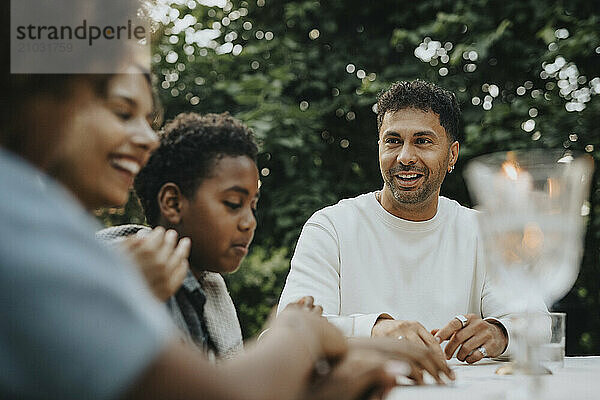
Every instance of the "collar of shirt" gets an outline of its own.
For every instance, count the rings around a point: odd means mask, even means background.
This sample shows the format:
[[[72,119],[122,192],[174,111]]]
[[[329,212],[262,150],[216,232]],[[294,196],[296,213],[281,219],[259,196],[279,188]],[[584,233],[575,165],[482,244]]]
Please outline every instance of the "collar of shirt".
[[[187,274],[182,284],[182,288],[189,292],[192,292],[196,290],[200,290],[203,293],[202,288],[198,280],[192,272],[191,270],[188,270]]]

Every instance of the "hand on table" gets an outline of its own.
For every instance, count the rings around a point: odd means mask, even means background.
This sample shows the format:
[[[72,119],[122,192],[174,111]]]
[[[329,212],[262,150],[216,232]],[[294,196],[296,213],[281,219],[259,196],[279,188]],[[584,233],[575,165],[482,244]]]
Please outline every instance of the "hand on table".
[[[320,316],[322,311],[321,306],[315,306],[313,297],[307,296],[294,303],[290,303],[277,317],[272,319],[268,335],[280,329],[291,329],[309,344],[308,352],[314,359],[315,363],[310,382],[302,398],[308,400],[364,399],[381,399],[388,390],[396,385],[394,363],[390,363],[391,357],[375,347],[356,344],[350,345],[342,333],[324,318]]]
[[[444,384],[443,374],[451,380],[455,380],[455,375],[449,367],[444,359],[439,357],[439,351],[434,351],[420,343],[414,344],[407,340],[401,340],[385,337],[377,337],[373,338],[353,338],[349,339],[349,344],[350,348],[355,347],[377,351],[390,359],[403,361],[409,370],[398,374],[411,378],[418,384],[424,384],[423,371],[427,371],[439,384]]]
[[[390,362],[388,357],[381,353],[372,349],[350,345],[346,354],[332,366],[330,372],[322,376],[316,376],[306,393],[302,398],[308,400],[361,399],[382,399],[388,391],[396,385],[396,374],[394,361]],[[407,364],[401,363],[399,367],[403,367]]]
[[[126,251],[132,255],[151,290],[158,299],[164,301],[174,294],[180,287],[187,273],[189,267],[188,258],[190,251],[191,243],[189,238],[183,238],[178,241],[178,235],[176,231],[172,230],[165,231],[164,227],[157,227],[145,235],[133,235],[126,238],[122,243]]]
[[[450,359],[458,347],[461,347],[457,354],[457,359],[469,363],[474,363],[485,357],[479,349],[483,346],[488,357],[497,357],[504,351],[508,343],[508,339],[504,330],[501,326],[484,320],[473,314],[465,314],[467,320],[464,325],[457,317],[453,318],[447,325],[440,329],[431,331],[436,340],[440,342],[449,341],[444,350],[446,358]]]
[[[431,355],[437,359],[436,362],[437,365],[445,364],[445,358],[440,345],[434,338],[432,333],[428,332],[423,325],[415,321],[408,321],[380,318],[375,324],[372,330],[372,337],[389,337],[403,341],[407,341],[412,344],[418,346],[423,346],[429,349]]]
[[[379,338],[354,338],[348,340],[348,350],[345,356],[332,365],[330,372],[323,376],[318,376],[303,398],[323,400],[328,399],[382,399],[396,384],[396,376],[407,376],[415,380],[419,384],[423,384],[423,369],[431,374],[439,383],[443,385],[442,374],[453,380],[455,376],[443,359],[440,364],[439,358],[423,345],[414,345],[408,342],[390,338],[381,337]]]

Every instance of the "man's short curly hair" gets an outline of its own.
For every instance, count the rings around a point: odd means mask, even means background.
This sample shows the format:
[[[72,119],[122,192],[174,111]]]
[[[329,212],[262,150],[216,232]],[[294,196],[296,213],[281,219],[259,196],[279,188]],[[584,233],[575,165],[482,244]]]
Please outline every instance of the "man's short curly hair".
[[[432,83],[420,80],[413,81],[399,81],[392,84],[390,88],[380,93],[378,97],[377,106],[377,123],[378,131],[380,130],[384,116],[388,112],[393,112],[408,108],[413,108],[425,111],[432,111],[438,115],[440,120],[440,124],[445,130],[452,142],[460,139],[459,129],[460,109],[455,94]]]
[[[160,146],[152,155],[147,164],[140,172],[134,181],[134,188],[142,204],[148,222],[153,226],[157,224],[160,212],[157,198],[160,188],[166,183],[171,182],[177,184],[184,196],[191,199],[204,179],[209,178],[217,161],[224,156],[247,156],[256,162],[258,150],[252,131],[238,120],[226,113],[201,115],[194,113],[182,113],[166,124],[160,133]]]

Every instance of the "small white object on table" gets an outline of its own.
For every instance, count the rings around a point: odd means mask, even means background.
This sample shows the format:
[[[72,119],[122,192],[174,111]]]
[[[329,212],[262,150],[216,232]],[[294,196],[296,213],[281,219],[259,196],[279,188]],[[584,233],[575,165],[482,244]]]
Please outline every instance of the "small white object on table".
[[[486,359],[471,365],[452,359],[449,364],[456,374],[456,381],[445,386],[430,384],[423,386],[401,386],[391,391],[385,400],[455,400],[475,399],[496,400],[508,400],[520,388],[525,387],[527,376],[511,375],[496,375],[495,370],[507,363]],[[600,400],[600,355],[590,357],[565,357],[565,367],[554,370],[552,375],[539,376],[540,388],[539,398],[546,400],[562,400],[566,399],[581,400]]]

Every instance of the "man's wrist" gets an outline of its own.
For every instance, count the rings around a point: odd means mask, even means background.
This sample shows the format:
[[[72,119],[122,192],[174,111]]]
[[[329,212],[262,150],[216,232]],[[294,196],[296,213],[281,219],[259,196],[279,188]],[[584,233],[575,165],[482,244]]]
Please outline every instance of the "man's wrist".
[[[380,321],[389,320],[393,320],[393,317],[386,313],[383,313],[376,319],[371,330],[371,335],[372,337],[377,336],[384,336],[386,335],[381,335],[377,327]]]
[[[500,354],[504,353],[508,347],[509,337],[508,332],[505,326],[500,321],[495,318],[486,318],[484,320],[493,326],[500,332],[501,336],[504,340],[504,346],[501,351]]]

